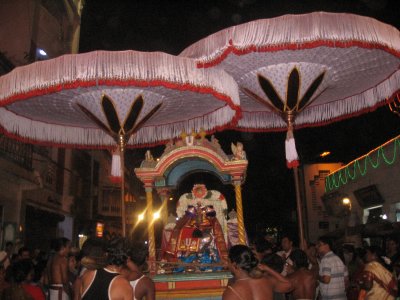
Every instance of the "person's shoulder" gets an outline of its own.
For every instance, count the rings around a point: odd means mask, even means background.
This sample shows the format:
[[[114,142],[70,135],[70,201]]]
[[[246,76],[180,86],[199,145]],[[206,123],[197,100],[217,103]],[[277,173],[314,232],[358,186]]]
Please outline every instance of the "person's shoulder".
[[[131,286],[129,281],[122,275],[119,275],[115,277],[112,284],[112,289],[114,290],[118,290],[132,293],[132,286]]]
[[[84,281],[88,280],[90,277],[90,279],[94,277],[97,272],[97,270],[92,270],[86,269],[86,271],[77,278],[79,278]]]
[[[365,263],[364,270],[365,271],[371,271],[376,268],[379,263],[373,261],[371,262],[370,262],[366,264]]]
[[[224,292],[222,296],[222,300],[233,300],[240,299],[237,294],[241,289],[235,284],[231,286],[229,286],[227,287]]]
[[[118,275],[114,278],[113,282],[117,285],[129,285],[130,287],[130,284],[126,277],[125,277],[122,275]]]
[[[235,295],[234,294],[232,290],[232,287],[231,286],[227,286],[227,287],[224,291],[222,296],[222,300],[233,299],[231,298]]]
[[[250,286],[269,286],[273,286],[277,281],[277,279],[276,278],[271,276],[267,277],[264,276],[260,278],[255,278],[250,280],[249,285]]]
[[[112,298],[115,297],[115,298],[128,299],[132,299],[133,297],[133,290],[128,280],[122,275],[117,275],[112,282],[111,289]]]
[[[311,279],[316,279],[316,273],[308,269],[302,269],[301,271],[301,275],[304,279],[308,279],[313,280]]]
[[[155,287],[154,286],[154,282],[150,277],[146,276],[144,276],[141,280],[142,284],[143,284],[150,287],[151,286]]]
[[[67,258],[67,257],[60,255],[57,253],[53,256],[53,263],[63,263],[68,261]]]

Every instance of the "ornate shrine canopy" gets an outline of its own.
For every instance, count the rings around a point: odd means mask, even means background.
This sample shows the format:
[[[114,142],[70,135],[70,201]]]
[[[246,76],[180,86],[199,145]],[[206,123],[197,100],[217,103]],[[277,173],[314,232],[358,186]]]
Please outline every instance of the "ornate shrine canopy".
[[[175,188],[183,176],[189,173],[198,172],[209,172],[215,174],[224,184],[231,183],[235,180],[244,181],[247,168],[248,162],[245,156],[240,157],[237,155],[229,155],[225,154],[216,138],[212,136],[210,141],[204,137],[205,132],[198,134],[193,132],[191,136],[184,137],[180,140],[168,143],[161,157],[155,160],[148,150],[146,158],[142,163],[140,167],[135,169],[136,175],[144,182],[154,183],[155,187],[164,187]],[[235,144],[232,149],[235,149]]]

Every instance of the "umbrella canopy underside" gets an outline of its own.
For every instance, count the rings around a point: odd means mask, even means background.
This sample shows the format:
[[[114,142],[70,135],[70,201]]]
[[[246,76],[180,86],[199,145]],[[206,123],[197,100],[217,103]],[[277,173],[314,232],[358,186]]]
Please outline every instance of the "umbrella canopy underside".
[[[156,144],[178,136],[184,131],[189,132],[193,129],[203,128],[209,132],[223,128],[226,124],[237,121],[240,116],[237,86],[233,78],[221,70],[200,70],[196,68],[194,61],[162,53],[145,53],[133,51],[115,52],[99,51],[76,55],[68,55],[18,68],[6,75],[0,78],[0,124],[5,134],[31,142],[48,145],[83,147],[110,147],[115,145],[115,140],[93,122],[82,110],[79,106],[85,107],[104,124],[108,123],[101,100],[105,95],[112,102],[121,124],[126,118],[134,101],[142,96],[144,104],[137,122],[161,102],[161,107],[128,142],[128,146]]]
[[[299,75],[298,84],[294,87],[299,100],[303,97],[315,79],[322,74],[323,78],[308,104],[296,117],[295,123],[296,127],[315,126],[323,124],[376,108],[398,92],[400,85],[400,32],[395,28],[370,18],[348,14],[338,14],[318,12],[304,15],[288,15],[272,19],[259,20],[236,26],[218,32],[194,44],[183,51],[180,55],[196,59],[199,68],[222,68],[235,78],[238,83],[243,117],[238,124],[238,129],[266,131],[286,129],[287,125],[279,113],[273,109],[272,105],[264,105],[259,102],[272,103],[261,87],[259,81],[260,76],[268,80],[283,103],[288,97],[288,91],[294,88],[287,83],[292,72],[295,68]]]

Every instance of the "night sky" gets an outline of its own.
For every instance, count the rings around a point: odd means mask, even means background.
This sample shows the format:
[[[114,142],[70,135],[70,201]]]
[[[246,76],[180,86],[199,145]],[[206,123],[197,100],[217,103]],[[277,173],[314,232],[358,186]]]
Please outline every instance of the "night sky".
[[[118,50],[161,51],[176,55],[193,43],[219,30],[253,20],[280,16],[286,14],[297,14],[315,11],[348,12],[371,17],[400,28],[400,12],[398,0],[345,0],[341,1],[249,0],[201,1],[180,0],[164,1],[118,1],[86,0],[82,17],[80,52],[86,52],[96,50]],[[267,225],[279,226],[284,230],[290,230],[296,226],[291,217],[295,209],[295,198],[292,172],[286,168],[284,149],[285,133],[244,133],[230,131],[215,134],[226,153],[230,153],[230,143],[240,141],[244,144],[249,162],[247,178],[242,191],[244,204],[245,222],[248,230],[252,232]],[[308,163],[321,161],[318,156],[322,151],[328,150],[333,153],[325,161],[340,161],[346,163],[362,155],[400,133],[400,118],[389,111],[388,107],[382,107],[374,112],[326,126],[295,131],[297,149],[302,163]],[[176,193],[176,197],[185,192],[189,192],[195,182],[205,182],[210,189],[217,189],[224,193],[231,208],[234,201],[233,187],[221,185],[216,179],[204,174],[197,174],[188,177],[184,180]],[[144,157],[144,150],[129,150],[127,162],[136,167]],[[163,147],[152,149],[156,157],[162,151]]]

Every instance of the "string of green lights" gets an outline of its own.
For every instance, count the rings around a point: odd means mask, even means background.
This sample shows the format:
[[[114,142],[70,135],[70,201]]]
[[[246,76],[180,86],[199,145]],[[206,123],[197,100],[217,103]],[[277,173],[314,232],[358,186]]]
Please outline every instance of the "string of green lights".
[[[377,169],[384,164],[389,165],[393,165],[396,161],[400,155],[399,147],[400,149],[400,135],[396,137],[359,158],[351,162],[345,166],[332,173],[325,178],[325,192],[327,193],[339,188],[339,187],[366,175],[369,170]],[[388,155],[388,147],[393,147],[391,154],[393,155]],[[386,155],[385,152],[385,147],[386,149]]]

